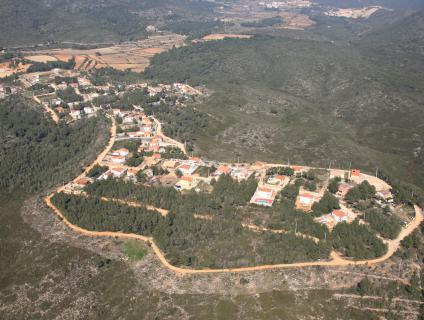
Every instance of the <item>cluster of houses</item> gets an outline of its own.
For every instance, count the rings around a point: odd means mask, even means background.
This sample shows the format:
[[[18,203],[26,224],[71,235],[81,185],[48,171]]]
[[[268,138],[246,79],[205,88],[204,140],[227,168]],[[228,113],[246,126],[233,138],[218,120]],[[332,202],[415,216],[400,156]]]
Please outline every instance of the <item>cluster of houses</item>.
[[[97,107],[91,102],[96,98],[109,95],[114,86],[110,84],[102,85],[94,85],[87,77],[82,75],[77,70],[70,70],[54,69],[46,72],[26,73],[19,76],[19,80],[16,85],[0,86],[0,98],[22,91],[32,95],[35,101],[43,105],[44,108],[50,108],[52,112],[56,113],[58,117],[68,122],[77,120],[87,117],[94,116],[99,109],[105,107],[110,108],[109,104],[102,105]],[[195,88],[189,85],[181,83],[151,85],[146,83],[124,85],[120,86],[117,95],[121,96],[129,90],[137,88],[146,88],[149,96],[161,95],[160,99],[152,104],[160,104],[167,97],[175,97],[175,105],[184,105],[184,101],[193,100],[195,96],[203,96],[209,94],[206,88]],[[72,89],[80,98],[75,101],[64,101],[57,95],[58,91],[68,90]],[[38,89],[34,90],[34,85],[41,85]],[[65,80],[58,83],[58,78],[62,78]],[[130,133],[131,137],[135,133]],[[128,119],[124,119],[124,124],[127,120]]]
[[[181,191],[196,189],[202,181],[207,185],[211,185],[212,179],[216,179],[223,175],[228,175],[239,181],[245,180],[253,175],[258,181],[258,186],[249,203],[267,207],[271,207],[274,203],[282,189],[289,184],[295,183],[297,177],[301,176],[310,168],[298,166],[290,166],[294,173],[294,178],[279,174],[268,174],[267,170],[272,166],[260,161],[251,164],[227,164],[204,160],[198,157],[183,157],[171,158],[161,156],[171,148],[181,148],[179,143],[159,133],[159,124],[155,118],[146,116],[141,107],[131,111],[125,111],[118,109],[113,109],[113,116],[121,118],[121,128],[132,128],[118,134],[115,140],[136,140],[140,141],[137,151],[143,154],[142,162],[135,167],[128,166],[127,161],[132,157],[132,153],[126,148],[113,149],[103,160],[102,165],[107,166],[108,170],[99,176],[100,180],[115,178],[126,179],[137,182],[137,174],[141,171],[149,179],[161,179],[154,176],[152,166],[160,167],[167,176],[173,177],[173,185],[176,190]],[[349,181],[340,183],[337,195],[342,201],[351,188],[365,180],[376,187],[378,200],[388,202],[393,201],[389,186],[377,178],[362,174],[359,170],[354,169],[349,172]],[[314,203],[319,202],[327,188],[328,183],[323,183],[318,190],[313,192],[301,186],[295,203],[296,209],[306,213],[311,211]],[[316,219],[319,223],[324,223],[330,228],[340,222],[345,221],[349,222],[354,220],[356,215],[344,205],[342,209],[336,210]],[[346,174],[346,170],[329,170],[329,178],[339,177],[343,180]],[[74,182],[77,188],[81,188],[94,179],[84,178]]]
[[[195,96],[203,96],[208,94],[208,91],[204,88],[195,88],[187,84],[180,83],[166,84],[149,85],[148,83],[140,83],[136,84],[131,84],[126,87],[127,90],[139,88],[146,88],[149,96],[154,96],[160,94],[165,94],[174,96],[177,98],[189,98]]]
[[[336,195],[342,204],[348,192],[358,184],[366,180],[367,181],[376,188],[376,202],[392,204],[393,202],[393,196],[389,185],[378,178],[361,173],[359,169],[353,169],[348,174],[348,182],[344,182],[340,183]],[[354,212],[345,205],[342,205],[342,208],[317,218],[314,220],[325,225],[330,229],[340,222],[353,222],[357,216]],[[301,187],[296,202],[296,209],[306,212],[310,212],[314,203],[319,202],[324,194],[326,187],[317,192],[312,192]],[[342,170],[330,170],[330,178],[340,177],[342,181],[346,174],[346,171]]]

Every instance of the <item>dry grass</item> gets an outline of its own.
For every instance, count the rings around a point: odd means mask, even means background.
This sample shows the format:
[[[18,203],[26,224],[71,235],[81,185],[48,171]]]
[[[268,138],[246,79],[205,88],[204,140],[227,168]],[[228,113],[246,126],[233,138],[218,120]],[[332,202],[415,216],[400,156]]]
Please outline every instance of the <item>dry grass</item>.
[[[11,75],[17,72],[26,72],[26,71],[30,65],[31,64],[18,64],[20,65],[16,68],[11,68],[10,66],[10,62],[0,63],[0,78],[6,77]]]
[[[57,61],[58,59],[53,56],[49,55],[36,55],[32,56],[27,56],[24,58],[35,62],[43,62],[43,63],[51,61]]]
[[[233,38],[244,39],[248,39],[252,37],[252,35],[238,34],[211,34],[202,38],[201,40],[206,41],[218,40],[222,40],[226,38]]]
[[[316,23],[312,20],[306,15],[301,14],[292,12],[284,12],[280,13],[281,18],[282,17],[284,21],[281,27],[285,29],[302,30],[315,24]]]

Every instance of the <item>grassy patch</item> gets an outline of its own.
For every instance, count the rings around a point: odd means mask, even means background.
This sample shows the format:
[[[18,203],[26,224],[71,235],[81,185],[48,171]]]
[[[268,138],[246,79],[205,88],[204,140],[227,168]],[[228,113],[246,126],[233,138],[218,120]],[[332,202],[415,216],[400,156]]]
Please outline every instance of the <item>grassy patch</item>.
[[[131,241],[125,242],[123,250],[124,254],[129,258],[127,259],[131,262],[135,262],[140,260],[146,255],[147,251],[141,243],[137,241]]]

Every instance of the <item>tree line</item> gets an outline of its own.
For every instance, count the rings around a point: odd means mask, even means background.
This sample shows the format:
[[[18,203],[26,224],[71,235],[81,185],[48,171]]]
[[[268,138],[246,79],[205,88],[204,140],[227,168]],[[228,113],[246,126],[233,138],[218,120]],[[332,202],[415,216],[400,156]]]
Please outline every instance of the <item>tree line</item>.
[[[107,122],[102,116],[79,121],[71,125],[57,124],[42,114],[41,110],[30,101],[18,96],[12,96],[0,101],[0,188],[13,189],[17,188],[33,192],[41,190],[60,182],[69,181],[80,169],[80,161],[90,153],[94,156],[103,146],[97,144],[93,145],[93,141],[96,141],[98,136],[107,137]]]

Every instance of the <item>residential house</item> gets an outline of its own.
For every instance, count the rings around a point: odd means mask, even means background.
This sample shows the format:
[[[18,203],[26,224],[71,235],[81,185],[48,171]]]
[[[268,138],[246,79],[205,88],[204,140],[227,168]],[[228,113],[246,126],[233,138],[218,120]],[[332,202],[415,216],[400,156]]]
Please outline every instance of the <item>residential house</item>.
[[[83,108],[85,114],[90,115],[88,114],[92,114],[94,113],[94,109],[92,107],[86,106]]]
[[[70,115],[73,119],[78,120],[76,119],[81,119],[81,111],[79,110],[71,110]]]
[[[294,173],[300,173],[304,171],[304,168],[301,166],[291,166],[291,169],[293,169]]]
[[[265,162],[260,161],[256,161],[251,165],[251,169],[257,171],[257,170],[261,170],[265,168],[266,164]]]
[[[389,203],[393,203],[393,201],[394,201],[392,192],[389,190],[379,190],[381,191],[377,191],[376,194],[377,198],[379,198]]]
[[[337,194],[338,195],[343,198],[345,197],[349,190],[353,188],[353,185],[346,183],[341,183],[339,186]]]
[[[112,153],[113,156],[118,156],[127,157],[129,154],[129,150],[126,148],[122,148],[120,149],[114,150]]]
[[[112,155],[110,158],[110,161],[113,163],[120,164],[124,164],[126,161],[127,160],[125,156],[116,155]]]
[[[186,162],[178,166],[177,169],[178,170],[184,175],[190,175],[194,173],[197,169],[199,167],[195,164]]]
[[[349,221],[348,220],[348,213],[345,212],[341,210],[334,210],[331,214],[332,217],[336,223],[345,222]]]
[[[248,170],[247,168],[234,168],[231,172],[231,176],[235,179],[239,180],[239,181],[248,179],[249,177],[253,172]]]
[[[215,176],[219,176],[223,174],[230,174],[231,172],[231,168],[228,166],[224,165],[220,165],[217,169],[213,174]]]
[[[287,178],[286,176],[282,175],[272,175],[274,176],[270,176],[267,181],[267,184],[273,185],[277,185],[279,186],[283,185]]]
[[[255,192],[250,201],[250,203],[259,205],[264,206],[271,207],[274,201],[277,194],[275,190],[269,188],[258,186],[258,187]]]
[[[196,186],[197,184],[197,180],[192,177],[188,176],[182,176],[175,185],[174,188],[179,191],[182,190],[188,190]]]
[[[358,169],[352,169],[350,173],[351,177],[359,177],[361,175],[361,171]]]
[[[117,168],[112,168],[109,170],[112,174],[114,178],[122,178],[126,173],[127,169],[123,167],[115,167]]]
[[[194,164],[198,166],[202,166],[204,164],[201,158],[199,157],[189,157],[188,162]]]
[[[84,187],[92,182],[91,179],[83,177],[84,178],[80,178],[74,181],[74,184],[76,188],[80,189],[84,188]]]
[[[301,191],[303,192],[300,192],[296,200],[296,207],[298,210],[309,211],[312,209],[312,206],[315,201],[317,201],[316,197],[313,195],[307,192]]]

